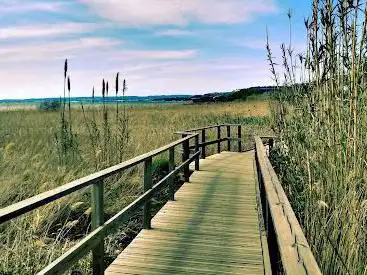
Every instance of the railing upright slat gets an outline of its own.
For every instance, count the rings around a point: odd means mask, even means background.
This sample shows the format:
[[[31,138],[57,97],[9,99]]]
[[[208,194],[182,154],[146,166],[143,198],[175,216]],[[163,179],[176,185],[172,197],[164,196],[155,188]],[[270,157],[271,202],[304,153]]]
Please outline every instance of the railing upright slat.
[[[199,135],[195,136],[195,152],[198,152],[200,150],[199,145],[199,136],[197,136]],[[199,168],[199,157],[200,159],[199,155],[195,160],[195,170],[197,170],[198,172]]]
[[[221,126],[219,126],[221,125],[217,126],[217,137],[218,141],[217,148],[217,152],[220,153],[221,151],[221,140],[220,142],[221,136]]]
[[[238,152],[242,152],[242,132],[241,125],[238,125]]]
[[[102,179],[99,182],[92,185],[92,207],[91,222],[92,230],[96,229],[104,224],[104,184]],[[93,248],[92,253],[92,265],[93,275],[100,275],[104,274],[104,235],[102,234],[99,238],[98,244]]]
[[[152,188],[152,158],[149,158],[145,160],[144,165],[144,192],[145,192]],[[146,229],[150,229],[151,227],[151,201],[150,199],[145,202],[144,206],[143,215],[143,228]]]
[[[226,126],[227,130],[227,140],[228,138],[227,143],[227,149],[230,153],[231,149],[231,139],[230,141],[231,133],[231,129],[230,125],[228,125]]]
[[[175,158],[174,151],[175,147],[172,147],[169,151],[169,173],[172,172],[175,168],[175,163],[174,156]],[[169,190],[169,199],[173,201],[174,199],[174,192],[175,194],[174,185],[174,178],[170,177],[168,180]]]
[[[201,158],[204,159],[206,158],[206,152],[205,148],[206,149],[205,145],[206,137],[206,129],[202,129],[201,131],[202,141],[203,146],[202,147],[202,151]]]
[[[183,147],[182,162],[184,162],[189,159],[189,140],[185,140],[183,143]],[[184,178],[185,182],[189,182],[189,165],[186,165],[184,168]],[[182,134],[183,138],[187,136],[187,134]]]

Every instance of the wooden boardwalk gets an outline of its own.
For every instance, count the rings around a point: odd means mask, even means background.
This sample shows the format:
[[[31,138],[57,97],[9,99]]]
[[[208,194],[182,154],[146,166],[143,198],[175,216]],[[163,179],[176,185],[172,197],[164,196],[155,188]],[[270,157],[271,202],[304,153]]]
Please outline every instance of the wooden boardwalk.
[[[142,230],[132,242],[106,270],[106,274],[264,274],[264,268],[260,236],[257,206],[254,167],[254,152],[242,153],[224,152],[209,157],[200,161],[200,171],[195,171],[190,178],[190,182],[183,185],[177,192],[175,196],[176,200],[167,203],[152,220],[152,230]]]

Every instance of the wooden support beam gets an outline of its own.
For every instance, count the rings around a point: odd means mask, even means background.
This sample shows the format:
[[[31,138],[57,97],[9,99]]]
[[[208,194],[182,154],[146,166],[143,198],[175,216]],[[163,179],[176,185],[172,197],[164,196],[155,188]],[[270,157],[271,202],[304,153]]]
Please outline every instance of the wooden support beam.
[[[241,125],[238,125],[238,152],[242,152],[242,132]]]
[[[199,136],[196,136],[195,139],[195,152],[199,152],[200,151],[199,144]],[[195,160],[195,170],[197,170],[198,172],[199,168],[199,155]]]
[[[189,159],[189,140],[187,140],[183,142],[183,156],[182,161],[184,162]],[[189,165],[186,165],[184,168],[184,176],[185,182],[189,182],[189,177],[190,173],[189,169]]]
[[[100,180],[99,182],[92,185],[92,207],[91,222],[92,230],[96,229],[104,224],[104,187],[103,180]],[[100,234],[102,235],[98,237],[98,243],[92,250],[92,269],[93,275],[104,275],[104,234]]]
[[[173,171],[175,167],[174,152],[174,147],[169,150],[169,173]],[[168,179],[169,191],[169,200],[174,200],[174,192],[175,194],[174,185],[174,179],[175,178],[171,177]]]
[[[152,188],[152,158],[149,158],[145,160],[144,165],[144,192],[146,192]],[[143,215],[143,228],[146,229],[150,229],[151,227],[151,203],[150,199],[145,202],[144,206]]]
[[[206,136],[205,137],[206,133],[206,130],[204,129],[201,130],[202,142],[203,146],[202,147],[202,151],[201,158],[204,159],[206,158],[206,152],[205,148],[206,150],[205,146]]]
[[[218,139],[217,148],[217,152],[220,153],[221,151],[221,140],[220,142],[221,138],[221,126],[217,126],[217,141]]]
[[[227,143],[227,150],[230,151],[231,151],[231,139],[230,141],[231,133],[231,129],[230,125],[228,125],[226,126],[227,130],[227,140],[228,138]]]

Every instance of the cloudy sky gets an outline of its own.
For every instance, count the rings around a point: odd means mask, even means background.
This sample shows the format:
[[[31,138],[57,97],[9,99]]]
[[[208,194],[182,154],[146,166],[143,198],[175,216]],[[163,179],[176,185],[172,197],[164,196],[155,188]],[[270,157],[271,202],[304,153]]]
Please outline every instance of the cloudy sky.
[[[293,44],[295,48],[302,48],[305,38],[303,19],[309,15],[311,2],[306,0],[134,0],[0,0],[0,99],[10,98],[57,97],[62,94],[63,84],[63,65],[65,57],[69,59],[73,96],[89,96],[94,85],[99,92],[102,78],[112,81],[116,72],[127,79],[129,88],[128,95],[175,94],[195,94],[218,91],[229,91],[236,88],[272,84],[266,59],[265,46],[266,26],[269,30],[271,43],[278,57],[280,43],[289,41],[289,30],[287,13],[290,8],[293,14]]]

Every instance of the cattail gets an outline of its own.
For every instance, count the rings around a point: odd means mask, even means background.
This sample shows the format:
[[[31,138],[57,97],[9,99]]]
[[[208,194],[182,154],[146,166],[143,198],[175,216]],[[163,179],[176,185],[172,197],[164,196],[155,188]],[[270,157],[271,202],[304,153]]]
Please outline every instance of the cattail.
[[[123,96],[125,96],[125,93],[127,89],[126,82],[125,78],[123,81]]]
[[[109,85],[107,81],[106,84],[106,96],[108,96]]]
[[[70,82],[70,78],[68,75],[67,88],[68,86],[69,96],[70,98],[70,93],[71,87]]]
[[[68,63],[66,58],[65,60],[64,69],[64,77],[66,80],[67,71],[68,67]]]
[[[106,96],[105,95],[105,82],[103,78],[102,85],[102,97]]]
[[[119,71],[116,75],[115,85],[116,95],[117,96],[119,88]]]
[[[92,99],[94,99],[95,92],[94,87],[93,85],[92,94]]]

